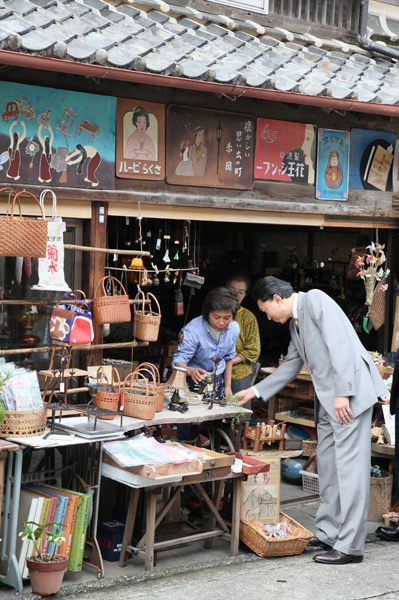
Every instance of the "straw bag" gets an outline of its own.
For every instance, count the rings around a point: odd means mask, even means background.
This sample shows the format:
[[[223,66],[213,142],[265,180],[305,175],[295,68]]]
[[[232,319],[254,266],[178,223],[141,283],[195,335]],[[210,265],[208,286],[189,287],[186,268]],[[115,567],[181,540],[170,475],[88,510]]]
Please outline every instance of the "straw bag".
[[[152,363],[144,362],[134,369],[134,372],[142,373],[143,371],[151,374],[152,380],[155,384],[155,388],[157,393],[156,410],[157,413],[161,412],[163,409],[165,390],[165,385],[160,383],[160,376],[159,371]]]
[[[14,196],[12,203],[10,216],[0,216],[0,256],[7,256],[36,257],[41,258],[46,256],[47,236],[47,222],[45,219],[44,211],[40,204],[38,199],[32,194],[26,191],[21,191]],[[43,218],[30,218],[22,217],[20,197],[23,194],[30,196],[38,203]],[[18,201],[19,209],[19,217],[14,217],[14,210],[16,201]],[[5,190],[12,191],[11,188],[4,188],[1,192]]]
[[[157,393],[155,383],[151,383],[141,374],[136,371],[128,375],[125,380],[123,386],[123,415],[145,420],[150,420],[154,418],[156,413]]]
[[[151,342],[153,341],[157,341],[161,319],[161,313],[160,306],[155,296],[151,293],[147,293],[147,300],[150,300],[150,296],[155,300],[158,309],[158,313],[151,310],[145,310],[145,295],[141,290],[136,296],[136,300],[141,298],[142,302],[141,309],[134,306],[135,319],[134,320],[134,334],[138,339]]]
[[[126,293],[125,289],[119,280],[110,276],[102,278],[97,284],[93,301],[93,315],[94,319],[97,323],[102,325],[107,324],[129,322],[131,321],[131,314],[129,301],[129,297]],[[112,284],[112,295],[108,297],[104,284],[106,279],[110,279]],[[120,285],[123,291],[123,295],[115,295],[115,282]],[[101,297],[96,294],[101,283],[103,294]]]
[[[372,324],[374,329],[377,330],[385,323],[386,291],[382,289],[382,285],[384,285],[385,277],[383,277],[377,286],[374,292],[371,305],[369,310],[368,317]]]
[[[103,383],[103,379],[105,376],[104,369],[101,365],[97,372],[97,381],[102,387],[98,390],[94,400],[97,407],[117,412],[120,398],[121,387],[119,373],[114,366],[112,370],[112,379],[111,384]],[[99,419],[106,420],[111,420],[115,418],[114,416],[110,415],[108,416],[99,416]],[[118,382],[118,390],[114,385],[114,371]],[[100,380],[98,382],[99,374],[101,372]]]

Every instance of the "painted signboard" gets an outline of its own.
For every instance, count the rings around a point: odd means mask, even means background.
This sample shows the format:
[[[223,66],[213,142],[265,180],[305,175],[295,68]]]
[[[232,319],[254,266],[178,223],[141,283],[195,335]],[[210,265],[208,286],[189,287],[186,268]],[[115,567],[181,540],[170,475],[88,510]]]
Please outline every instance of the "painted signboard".
[[[165,109],[164,105],[130,99],[117,99],[117,134],[116,157],[116,175],[121,178],[136,179],[161,180],[165,178]]]
[[[393,187],[393,169],[392,167],[396,142],[396,134],[388,132],[368,130],[355,128],[351,130],[351,140],[349,189],[361,189],[388,191],[392,191]],[[382,152],[386,157],[385,168],[380,167],[378,163],[378,158]],[[377,171],[377,178],[375,178],[375,171]]]
[[[171,184],[248,189],[253,187],[253,167],[255,120],[252,116],[173,105],[168,108],[167,125],[166,172],[167,182]]]
[[[350,136],[349,132],[326,129],[318,129],[318,154],[316,184],[316,198],[320,199],[345,201],[348,197],[349,161]]]
[[[2,82],[0,96],[0,182],[9,184],[17,181],[24,184],[107,189],[113,189],[114,183],[116,99],[109,97],[6,82]]]
[[[315,180],[316,139],[314,126],[310,124],[288,122],[263,118],[257,118],[257,125],[254,174],[255,179],[259,179],[299,183],[314,184]]]

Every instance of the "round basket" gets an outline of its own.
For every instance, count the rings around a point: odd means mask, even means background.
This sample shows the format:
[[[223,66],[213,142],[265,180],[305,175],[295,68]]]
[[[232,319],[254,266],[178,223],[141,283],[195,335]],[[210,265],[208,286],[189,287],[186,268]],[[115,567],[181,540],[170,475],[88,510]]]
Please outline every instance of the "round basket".
[[[155,384],[155,388],[157,393],[156,412],[157,413],[161,412],[163,409],[165,393],[165,385],[160,382],[160,376],[159,371],[152,363],[144,362],[134,369],[134,372],[146,372],[151,374],[152,380]]]
[[[116,368],[114,366],[112,369],[112,381],[109,385],[110,387],[112,386],[115,391],[111,392],[111,391],[106,392],[102,390],[98,390],[96,395],[94,399],[97,408],[111,410],[109,411],[117,412],[120,398],[120,389],[121,387],[119,374]],[[99,373],[101,370],[101,374],[99,382],[100,386],[103,382],[103,378],[105,377],[104,369],[101,365],[97,372],[97,381],[98,379]],[[114,415],[100,416],[97,418],[104,420],[112,420],[116,417]],[[118,390],[114,385],[114,373],[115,371],[118,383]]]
[[[146,312],[145,307],[145,294],[141,291],[136,295],[136,299],[140,299],[141,294],[142,306],[138,308],[134,304],[134,336],[141,340],[150,342],[153,341],[157,341],[161,319],[161,313],[160,306],[155,296],[148,292],[147,295],[148,300],[150,296],[155,300],[158,309],[158,313],[151,310]]]
[[[155,417],[157,400],[157,395],[155,383],[149,383],[147,379],[140,373],[136,371],[128,375],[125,380],[123,386],[124,402],[123,415],[145,420],[150,420]]]
[[[38,436],[44,433],[47,422],[47,408],[41,408],[24,411],[5,411],[4,420],[0,422],[0,438],[15,437],[27,437]]]

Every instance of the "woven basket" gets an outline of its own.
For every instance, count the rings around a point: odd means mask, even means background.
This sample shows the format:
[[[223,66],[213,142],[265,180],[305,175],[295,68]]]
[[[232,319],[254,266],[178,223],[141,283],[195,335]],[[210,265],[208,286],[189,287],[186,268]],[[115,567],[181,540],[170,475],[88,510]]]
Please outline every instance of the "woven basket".
[[[114,392],[108,391],[98,390],[96,395],[94,399],[96,406],[101,409],[106,409],[117,413],[120,398],[121,388],[119,373],[115,367],[113,367],[112,372],[112,380],[108,387],[112,386],[115,391]],[[104,369],[101,365],[97,372],[97,382],[100,371],[101,373],[99,384],[103,384],[103,379],[105,376]],[[106,420],[112,420],[116,417],[113,415],[109,415],[107,416],[99,416],[99,419]],[[116,377],[118,382],[118,390],[114,385],[114,373],[116,373]]]
[[[142,306],[138,308],[135,304],[134,309],[135,316],[134,321],[134,336],[139,339],[145,341],[157,341],[161,319],[161,313],[160,306],[155,296],[148,292],[147,295],[147,300],[151,296],[155,300],[158,309],[158,313],[151,311],[145,311],[145,294],[141,291],[136,295],[136,299],[142,299]]]
[[[94,319],[97,323],[102,325],[106,324],[130,322],[131,320],[131,313],[129,301],[129,297],[126,293],[125,289],[120,281],[113,277],[109,276],[101,278],[96,287],[93,302],[93,315]],[[111,280],[112,288],[112,295],[107,295],[104,283],[107,279]],[[115,285],[114,281],[118,283],[123,291],[123,294],[119,295],[115,295]],[[103,296],[99,296],[96,294],[100,285],[102,285]]]
[[[39,257],[43,258],[46,257],[47,238],[47,222],[45,219],[44,211],[40,204],[39,200],[31,193],[26,191],[21,191],[14,196],[11,208],[11,215],[4,216],[0,216],[0,256],[13,256]],[[22,194],[32,197],[40,207],[42,219],[22,217],[20,198]],[[13,215],[16,201],[18,202],[19,208],[19,217]],[[13,191],[10,187],[4,190]]]
[[[303,444],[303,440],[291,434],[286,433],[284,437],[284,450],[302,450]]]
[[[269,540],[263,532],[257,530],[252,523],[240,517],[240,539],[260,557],[273,556],[284,556],[297,555],[301,554],[313,535],[295,520],[281,512],[279,520],[286,522],[293,532],[293,536]]]
[[[150,420],[155,417],[157,401],[157,393],[155,383],[151,383],[140,373],[136,371],[128,375],[125,380],[123,386],[124,405],[123,410],[123,415],[145,420]]]
[[[165,393],[165,384],[160,383],[160,376],[159,371],[152,363],[144,362],[134,369],[134,372],[138,372],[141,373],[146,372],[151,374],[151,380],[155,383],[155,387],[157,394],[156,409],[156,413],[160,413],[163,409]]]
[[[313,455],[316,451],[317,449],[318,441],[316,440],[304,440],[302,446],[303,450],[302,454],[309,457]]]
[[[0,438],[15,437],[27,437],[38,436],[44,433],[47,422],[47,408],[41,408],[24,411],[5,411],[4,420],[0,422]]]

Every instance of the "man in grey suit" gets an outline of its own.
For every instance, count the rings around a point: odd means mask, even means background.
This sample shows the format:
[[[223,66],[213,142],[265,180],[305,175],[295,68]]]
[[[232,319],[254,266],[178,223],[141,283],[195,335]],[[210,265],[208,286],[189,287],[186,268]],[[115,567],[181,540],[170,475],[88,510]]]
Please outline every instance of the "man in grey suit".
[[[318,447],[317,452],[321,503],[316,516],[316,535],[308,544],[313,547],[320,547],[327,551],[314,557],[314,561],[325,564],[343,564],[363,561],[364,543],[367,530],[367,518],[370,482],[371,424],[372,408],[378,397],[387,394],[385,385],[371,358],[359,340],[350,322],[340,308],[330,297],[320,290],[312,290],[306,293],[295,293],[290,284],[270,276],[258,281],[253,290],[253,296],[262,312],[266,313],[269,319],[282,324],[291,318],[290,327],[291,340],[285,360],[273,374],[255,386],[237,393],[243,405],[256,396],[267,400],[296,378],[305,363],[311,376],[315,392],[315,420],[318,436]]]

